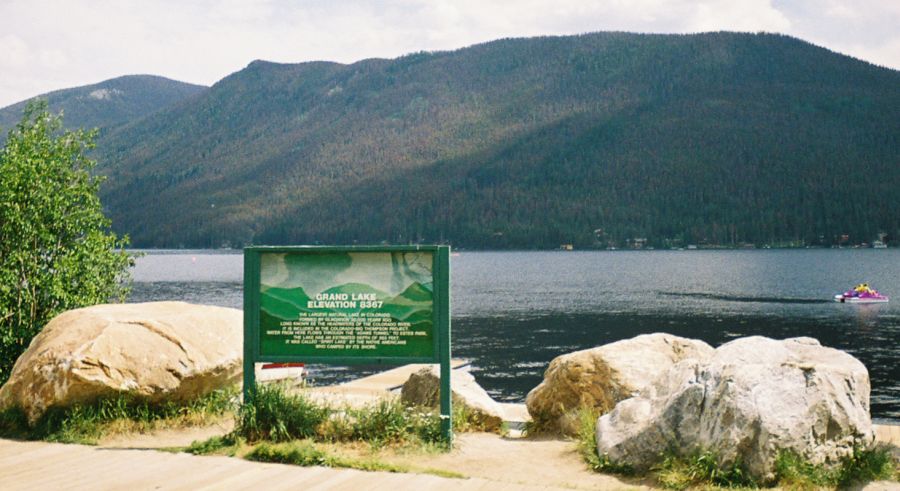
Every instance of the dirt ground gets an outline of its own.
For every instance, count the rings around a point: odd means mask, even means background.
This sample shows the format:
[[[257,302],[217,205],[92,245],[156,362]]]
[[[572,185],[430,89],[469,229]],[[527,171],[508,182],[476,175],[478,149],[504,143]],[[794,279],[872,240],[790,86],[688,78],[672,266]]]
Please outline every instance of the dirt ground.
[[[110,448],[155,449],[175,448],[189,446],[192,442],[206,440],[214,436],[220,436],[228,433],[233,429],[234,421],[229,418],[210,426],[155,430],[150,433],[115,434],[105,438],[99,442],[99,447]]]
[[[383,460],[419,467],[427,467],[450,470],[469,476],[504,482],[575,489],[651,489],[637,481],[624,481],[612,476],[599,474],[588,469],[578,454],[574,442],[554,439],[503,438],[495,434],[481,433],[465,433],[457,436],[453,450],[449,452],[424,455],[388,457]]]

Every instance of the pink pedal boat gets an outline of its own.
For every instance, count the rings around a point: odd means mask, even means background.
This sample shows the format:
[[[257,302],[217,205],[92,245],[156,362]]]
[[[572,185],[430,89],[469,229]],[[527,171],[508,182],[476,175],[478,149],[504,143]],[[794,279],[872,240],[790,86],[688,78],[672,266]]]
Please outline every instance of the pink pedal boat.
[[[868,304],[869,303],[885,303],[889,301],[888,297],[881,294],[864,283],[857,286],[841,294],[835,295],[834,300],[841,303]]]

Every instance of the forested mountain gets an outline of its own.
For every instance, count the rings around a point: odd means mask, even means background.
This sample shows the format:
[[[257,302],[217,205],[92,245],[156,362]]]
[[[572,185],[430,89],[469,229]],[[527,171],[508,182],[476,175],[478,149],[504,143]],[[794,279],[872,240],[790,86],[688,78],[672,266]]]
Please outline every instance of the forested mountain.
[[[64,111],[64,123],[67,128],[101,128],[105,130],[134,121],[197,94],[207,87],[180,82],[157,76],[143,75],[130,75],[107,80],[96,84],[56,91],[37,96],[48,101],[49,109],[54,113]],[[28,100],[0,109],[0,141],[5,140],[7,132],[19,122]]]
[[[98,144],[102,172],[109,175],[102,198],[118,232],[127,232],[139,246],[217,246],[229,244],[450,242],[456,246],[486,248],[548,248],[571,242],[577,247],[624,245],[629,238],[646,238],[651,245],[833,243],[846,234],[851,242],[871,241],[881,231],[896,239],[900,225],[900,74],[782,35],[722,33],[667,35],[598,33],[578,36],[499,40],[451,52],[419,53],[390,60],[372,59],[348,65],[320,62],[287,65],[256,61],[195,97],[105,135]]]

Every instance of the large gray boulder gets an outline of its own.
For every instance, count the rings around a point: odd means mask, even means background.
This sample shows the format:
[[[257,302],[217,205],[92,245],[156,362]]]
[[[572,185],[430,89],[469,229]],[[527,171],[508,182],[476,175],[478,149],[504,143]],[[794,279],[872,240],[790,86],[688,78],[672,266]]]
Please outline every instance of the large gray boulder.
[[[482,429],[486,431],[500,431],[504,420],[503,408],[477,383],[473,375],[467,371],[459,370],[451,370],[452,402],[454,406],[463,406],[473,422]],[[409,379],[404,383],[401,389],[401,401],[406,405],[439,408],[440,380],[438,366],[424,368],[410,375]]]
[[[16,362],[9,379],[0,390],[0,409],[16,405],[25,410],[33,423],[50,407],[90,402],[102,397],[128,394],[154,401],[185,401],[239,381],[242,370],[242,314],[241,310],[176,302],[100,305],[64,312],[50,321]]]
[[[796,338],[779,341],[757,336],[740,339],[721,345],[708,360],[685,360],[670,369],[638,396],[619,403],[612,412],[599,418],[596,430],[598,452],[612,461],[645,470],[659,461],[664,452],[675,451],[686,455],[698,451],[713,451],[723,467],[739,463],[756,479],[769,480],[774,477],[774,464],[779,451],[790,450],[815,464],[833,464],[852,453],[854,446],[867,447],[874,441],[874,435],[869,412],[869,377],[865,366],[849,354],[822,346],[813,338]]]
[[[656,333],[643,335],[594,348],[562,355],[552,360],[544,375],[544,380],[526,396],[527,409],[538,428],[547,431],[573,434],[577,432],[577,412],[581,407],[593,408],[602,414],[608,412],[620,401],[633,396],[678,362],[687,359],[704,359],[712,355],[714,349],[703,341],[684,338],[664,333]]]

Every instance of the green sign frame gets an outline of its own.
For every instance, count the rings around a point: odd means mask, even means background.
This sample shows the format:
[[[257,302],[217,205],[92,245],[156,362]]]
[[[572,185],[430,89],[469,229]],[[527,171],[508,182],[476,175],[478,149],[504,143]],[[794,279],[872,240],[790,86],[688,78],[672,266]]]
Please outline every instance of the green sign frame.
[[[256,385],[255,362],[291,363],[315,363],[339,365],[372,364],[399,365],[414,363],[440,363],[440,406],[442,435],[447,444],[452,443],[452,417],[450,377],[451,340],[450,331],[450,246],[420,245],[416,246],[252,246],[244,249],[244,339],[243,392],[246,400]],[[387,253],[393,258],[406,253],[428,253],[431,257],[431,332],[426,335],[424,330],[418,333],[431,338],[431,346],[411,340],[408,349],[404,346],[372,347],[367,351],[343,349],[338,352],[323,345],[287,346],[271,341],[273,332],[263,333],[263,324],[271,324],[271,320],[262,321],[270,314],[263,312],[263,263],[267,255],[296,259],[290,274],[304,276],[303,265],[345,256],[362,257],[369,255],[383,255]],[[311,308],[319,303],[308,297],[302,288],[290,289],[286,288],[276,292],[283,298],[293,295],[301,299],[290,302],[295,305],[307,300]],[[317,273],[312,266],[307,273],[312,281]],[[421,324],[427,327],[429,319],[425,318]],[[270,292],[275,288],[264,287]]]

